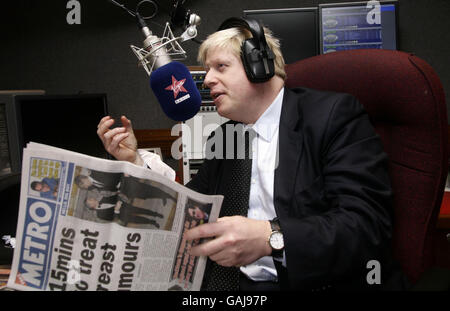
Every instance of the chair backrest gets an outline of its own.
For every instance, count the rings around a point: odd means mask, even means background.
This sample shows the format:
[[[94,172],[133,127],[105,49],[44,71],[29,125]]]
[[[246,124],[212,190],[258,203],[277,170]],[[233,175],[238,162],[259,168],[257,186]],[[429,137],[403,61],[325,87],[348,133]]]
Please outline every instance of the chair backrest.
[[[394,195],[394,221],[392,245],[394,254],[410,281],[414,283],[425,269],[433,265],[433,238],[443,194],[448,168],[448,133],[447,112],[443,88],[439,78],[431,66],[417,56],[399,51],[368,49],[336,52],[308,58],[286,66],[288,87],[299,86],[316,89],[348,93],[354,95],[365,107],[389,157],[389,169]]]

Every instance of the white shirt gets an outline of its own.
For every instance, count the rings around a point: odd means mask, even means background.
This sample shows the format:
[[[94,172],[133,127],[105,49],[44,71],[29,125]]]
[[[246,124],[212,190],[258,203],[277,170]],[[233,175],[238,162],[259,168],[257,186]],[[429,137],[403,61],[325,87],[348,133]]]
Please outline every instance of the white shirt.
[[[257,134],[252,145],[252,169],[249,201],[248,218],[260,220],[270,220],[276,217],[273,198],[274,196],[274,172],[278,164],[278,146],[279,124],[284,93],[284,88],[282,88],[274,101],[261,116],[254,125],[250,126]],[[271,256],[265,256],[251,264],[241,267],[241,271],[254,281],[262,281],[277,280],[277,273]]]
[[[103,204],[99,204],[95,209],[99,210],[104,209],[108,209],[116,206],[116,204],[108,203],[101,203]]]
[[[138,153],[141,157],[144,163],[144,165],[148,166],[151,170],[163,175],[169,179],[173,181],[175,181],[176,176],[176,172],[169,166],[161,160],[160,156],[155,153],[140,149],[138,149]]]
[[[283,87],[273,102],[260,117],[254,125],[249,125],[257,134],[252,143],[252,166],[250,192],[249,201],[248,218],[260,220],[270,220],[276,217],[273,198],[274,184],[274,172],[278,164],[278,148],[279,124],[284,93]],[[265,256],[251,264],[241,267],[241,271],[251,279],[257,281],[277,280],[277,273],[271,256]],[[175,179],[175,172],[160,159],[158,155],[142,150],[138,151],[144,161],[151,169],[164,175],[173,180]],[[285,265],[284,258],[282,263]]]

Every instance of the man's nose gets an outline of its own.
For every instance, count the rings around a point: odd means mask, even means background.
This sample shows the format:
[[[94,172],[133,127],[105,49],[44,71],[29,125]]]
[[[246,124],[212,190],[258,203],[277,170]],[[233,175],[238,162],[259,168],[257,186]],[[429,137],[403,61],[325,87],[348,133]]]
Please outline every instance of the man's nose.
[[[209,70],[206,74],[204,80],[204,85],[209,88],[216,83],[217,83],[217,80],[212,70]]]

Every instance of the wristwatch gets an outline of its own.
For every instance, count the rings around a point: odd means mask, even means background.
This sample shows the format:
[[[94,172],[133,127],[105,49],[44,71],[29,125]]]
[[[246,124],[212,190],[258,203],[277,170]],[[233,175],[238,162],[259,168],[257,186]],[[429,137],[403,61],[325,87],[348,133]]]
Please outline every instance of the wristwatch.
[[[271,248],[272,248],[272,252],[271,256],[275,258],[283,258],[284,242],[283,235],[280,227],[278,218],[277,217],[269,221],[270,225],[271,225],[271,229],[272,231],[268,239],[268,242]]]

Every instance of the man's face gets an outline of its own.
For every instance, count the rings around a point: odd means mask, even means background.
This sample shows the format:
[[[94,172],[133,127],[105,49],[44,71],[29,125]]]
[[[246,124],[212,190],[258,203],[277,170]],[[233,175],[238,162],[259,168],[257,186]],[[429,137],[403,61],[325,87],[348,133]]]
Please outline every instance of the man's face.
[[[50,187],[47,184],[43,183],[40,182],[35,185],[34,190],[41,192],[46,192],[50,191]]]
[[[258,92],[254,84],[249,81],[247,77],[240,58],[235,55],[231,52],[225,49],[213,48],[207,52],[205,63],[207,73],[204,82],[206,86],[210,88],[210,92],[218,111],[221,116],[237,121],[245,122],[245,114],[251,112],[250,106],[252,102],[257,101]]]
[[[79,186],[80,188],[85,189],[89,188],[92,184],[91,180],[90,179],[86,177],[87,178],[82,178],[80,181]]]
[[[188,211],[190,216],[196,219],[204,219],[205,215],[204,212],[197,207],[193,207],[195,208],[189,208]]]
[[[97,208],[98,204],[98,201],[94,198],[87,198],[86,200],[86,204],[89,208],[93,209]]]

